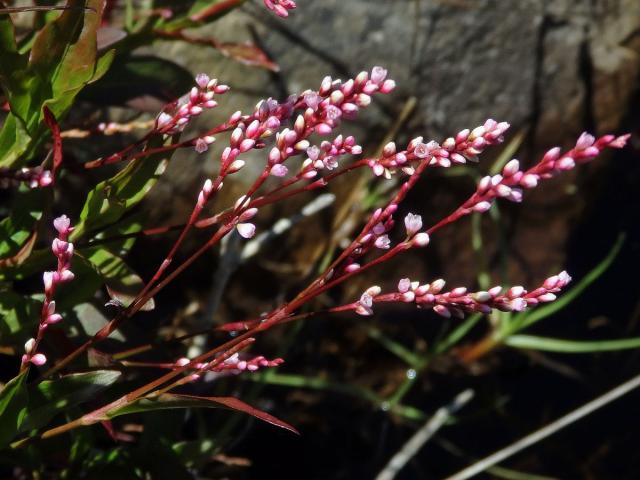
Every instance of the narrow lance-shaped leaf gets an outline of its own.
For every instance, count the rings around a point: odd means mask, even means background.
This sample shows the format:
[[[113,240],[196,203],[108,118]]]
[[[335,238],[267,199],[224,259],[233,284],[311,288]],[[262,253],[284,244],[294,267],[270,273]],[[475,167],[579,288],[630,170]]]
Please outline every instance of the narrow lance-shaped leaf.
[[[112,370],[99,370],[97,371],[67,375],[58,379],[41,382],[34,386],[29,388],[29,401],[27,414],[19,430],[21,432],[39,428],[45,425],[57,415],[66,411],[70,408],[95,397],[95,395],[117,381],[122,373]]]
[[[26,372],[19,375],[8,382],[0,392],[0,448],[8,444],[18,433],[24,418],[28,397],[26,387]]]
[[[615,351],[640,348],[640,337],[627,338],[623,339],[589,341],[571,340],[525,335],[514,335],[507,338],[504,342],[509,346],[515,348],[539,350],[543,351],[565,353],[589,353]]]
[[[82,418],[87,421],[91,420],[92,423],[117,417],[123,415],[135,413],[141,413],[166,409],[187,408],[222,408],[236,411],[244,413],[271,424],[290,431],[294,433],[299,433],[293,426],[265,412],[255,408],[236,398],[232,397],[208,397],[174,394],[162,394],[157,397],[141,398],[130,404],[107,412],[93,418],[90,414]]]

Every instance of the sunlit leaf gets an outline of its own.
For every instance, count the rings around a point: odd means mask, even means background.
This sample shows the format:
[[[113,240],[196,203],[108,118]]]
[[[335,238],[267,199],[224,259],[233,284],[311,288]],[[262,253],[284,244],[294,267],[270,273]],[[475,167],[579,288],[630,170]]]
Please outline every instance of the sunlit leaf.
[[[115,176],[98,184],[88,195],[80,215],[80,221],[76,224],[75,229],[70,238],[73,242],[88,231],[100,229],[111,225],[118,221],[124,214],[128,210],[140,202],[151,189],[164,172],[167,163],[166,154],[156,154],[151,156],[134,160]]]
[[[28,393],[29,399],[27,413],[25,420],[20,427],[19,432],[23,432],[44,426],[57,415],[64,412],[70,408],[95,397],[98,393],[117,381],[121,375],[120,371],[108,370],[100,370],[91,372],[71,374],[54,380],[46,380],[30,388]]]
[[[26,373],[22,373],[7,383],[0,391],[0,447],[4,447],[17,435],[24,420],[28,396],[26,388]]]
[[[35,228],[36,222],[42,217],[43,197],[44,194],[40,189],[22,191],[16,194],[13,203],[14,207],[9,216],[0,221],[0,270],[5,267],[21,264],[28,257],[31,252],[28,242],[30,240],[35,241]],[[21,252],[20,258],[14,257]],[[7,264],[7,260],[12,260],[8,263]]]

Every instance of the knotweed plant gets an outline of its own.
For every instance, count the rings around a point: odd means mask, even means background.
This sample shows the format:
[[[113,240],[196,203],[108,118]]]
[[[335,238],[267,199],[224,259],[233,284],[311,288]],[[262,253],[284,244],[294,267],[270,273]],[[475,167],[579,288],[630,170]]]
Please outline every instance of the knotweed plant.
[[[249,112],[238,111],[221,120],[211,122],[205,132],[193,136],[186,127],[209,110],[214,118],[219,102],[233,102],[231,87],[209,74],[199,73],[185,94],[164,107],[140,139],[119,150],[77,165],[69,163],[63,154],[64,134],[59,125],[66,111],[53,102],[38,105],[27,147],[19,145],[0,153],[0,188],[14,189],[17,202],[7,223],[20,246],[6,250],[0,264],[3,285],[40,275],[43,295],[25,296],[37,323],[29,334],[21,330],[20,372],[0,394],[3,445],[18,448],[100,422],[106,425],[117,416],[166,408],[216,406],[238,410],[293,431],[294,427],[235,398],[199,396],[183,393],[208,375],[235,373],[248,375],[257,370],[279,367],[286,358],[266,358],[252,346],[262,333],[278,325],[337,314],[372,315],[380,304],[396,303],[399,308],[429,309],[441,317],[461,319],[475,313],[521,312],[555,300],[572,279],[564,270],[534,286],[496,286],[476,292],[464,286],[448,287],[444,279],[397,278],[394,292],[374,285],[346,303],[318,310],[311,307],[319,296],[411,250],[423,249],[440,240],[441,229],[474,213],[487,213],[497,201],[521,203],[528,192],[548,180],[593,160],[605,150],[623,148],[629,136],[582,134],[571,149],[552,148],[533,167],[525,168],[515,159],[506,163],[501,173],[481,178],[467,200],[438,222],[426,225],[419,211],[401,215],[398,210],[428,169],[449,169],[479,161],[482,153],[501,144],[510,124],[488,119],[483,124],[434,141],[417,136],[405,144],[387,143],[379,155],[365,155],[356,138],[339,133],[342,123],[354,121],[380,95],[393,95],[396,84],[385,68],[377,66],[350,79],[323,78],[318,86],[283,99],[263,99]],[[91,353],[141,310],[147,310],[156,296],[202,256],[234,234],[246,241],[269,229],[265,208],[304,195],[325,192],[335,180],[363,170],[376,182],[391,182],[396,187],[386,202],[370,213],[348,244],[310,282],[277,307],[249,318],[232,319],[218,329],[232,333],[227,340],[192,358],[183,357],[162,363],[138,363],[139,368],[152,366],[166,371],[155,379],[123,390],[117,387],[123,359],[148,350],[131,348],[126,355],[105,355],[98,370],[90,360]],[[178,149],[191,149],[217,165],[213,176],[199,179],[202,188],[193,196],[193,209],[179,229],[179,234],[148,280],[140,282],[134,295],[126,301],[115,292],[109,272],[126,268],[123,259],[108,252],[128,249],[137,237],[169,233],[173,229],[128,224],[125,214],[138,204],[163,172],[165,160]],[[95,278],[107,285],[111,299],[104,311],[112,316],[95,333],[70,335],[65,316],[74,305],[58,308],[60,295]],[[49,206],[62,175],[83,175],[110,166],[122,166],[115,175],[90,188],[78,217],[67,212],[51,220]],[[98,406],[69,410],[66,420],[58,415],[65,407],[25,401],[34,392],[74,392],[73,405],[83,405],[91,397],[82,393],[87,381],[97,389],[112,387],[120,394]],[[14,128],[24,115],[18,94],[11,89],[19,79],[4,73],[0,75],[10,109],[3,128]],[[215,211],[212,205],[234,177],[242,176],[246,191]],[[49,249],[36,250],[36,223],[41,217],[49,233],[56,232]],[[34,166],[41,135],[49,129],[53,140],[52,154]],[[264,1],[267,8],[284,17],[296,6],[294,1]],[[67,339],[66,349],[46,349],[47,337],[54,328]],[[206,232],[206,240],[191,252],[185,241],[193,231]],[[28,74],[35,56],[23,60],[16,45],[12,52]],[[26,222],[20,208],[38,211]],[[84,13],[86,23],[103,10],[97,4],[95,13]],[[214,14],[203,10],[188,21]],[[110,251],[100,249],[100,244],[115,246]],[[246,168],[249,161],[258,163],[258,168]],[[58,263],[54,270],[47,267],[53,259]],[[166,22],[166,11],[155,20]]]

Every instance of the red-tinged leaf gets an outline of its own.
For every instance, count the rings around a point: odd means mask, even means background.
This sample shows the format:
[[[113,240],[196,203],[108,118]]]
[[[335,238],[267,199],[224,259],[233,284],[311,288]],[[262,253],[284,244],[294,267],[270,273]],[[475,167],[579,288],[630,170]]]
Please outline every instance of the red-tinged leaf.
[[[107,419],[111,419],[122,415],[167,409],[190,408],[222,408],[245,413],[263,421],[298,434],[300,433],[291,425],[234,397],[210,397],[176,394],[163,394],[156,397],[147,397],[141,398],[127,405],[106,412],[98,411],[99,415],[88,414],[83,419],[84,424],[94,423]]]
[[[215,49],[225,56],[245,65],[268,69],[275,72],[279,71],[279,66],[269,58],[265,52],[255,44],[250,42],[238,43],[230,43],[221,42],[214,38],[210,37],[197,37],[187,34],[182,30],[177,30],[173,31],[167,30],[156,30],[155,33],[159,36],[169,39],[183,41],[191,44],[198,45],[207,46]]]
[[[94,10],[89,7],[80,7],[58,6],[26,6],[24,7],[8,7],[0,8],[0,14],[7,14],[27,12],[44,12],[58,10],[67,10],[75,8],[83,8],[89,10]]]
[[[241,63],[246,65],[264,68],[274,72],[279,72],[279,66],[269,58],[265,52],[253,43],[247,42],[245,43],[219,43],[216,47],[223,55]]]
[[[190,17],[191,21],[200,22],[214,19],[227,13],[242,4],[245,0],[216,0],[209,6],[191,15]]]
[[[32,251],[36,241],[37,235],[35,231],[30,234],[27,240],[20,248],[17,253],[16,253],[10,257],[0,259],[0,269],[12,267],[20,265],[29,257]]]
[[[52,176],[54,183],[55,181],[57,172],[63,160],[62,145],[61,132],[60,127],[54,115],[48,107],[44,106],[43,108],[44,120],[49,129],[51,130],[54,144],[53,149],[53,163]]]
[[[127,33],[121,29],[109,26],[102,26],[97,32],[97,47],[98,51],[103,51],[117,43],[123,39],[127,37]],[[103,19],[104,21],[104,14]]]

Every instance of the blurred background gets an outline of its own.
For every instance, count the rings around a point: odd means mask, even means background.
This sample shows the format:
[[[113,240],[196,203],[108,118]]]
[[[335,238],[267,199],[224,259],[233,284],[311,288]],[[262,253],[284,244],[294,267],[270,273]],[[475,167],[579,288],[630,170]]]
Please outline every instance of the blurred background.
[[[525,345],[486,344],[497,325],[510,319],[477,319],[457,341],[447,342],[460,323],[408,308],[387,308],[372,318],[321,318],[281,328],[261,340],[262,347],[286,358],[279,370],[232,384],[244,395],[300,428],[300,438],[243,420],[229,428],[231,441],[218,451],[229,465],[211,463],[202,472],[236,478],[373,479],[426,420],[463,390],[472,389],[476,396],[414,456],[396,478],[442,478],[533,431],[638,373],[639,353],[605,341],[640,336],[638,295],[640,179],[639,149],[640,4],[632,0],[523,0],[516,2],[469,0],[303,0],[287,20],[278,19],[251,2],[202,33],[223,41],[255,41],[279,67],[278,71],[250,69],[201,47],[155,44],[152,51],[195,72],[203,70],[234,86],[233,109],[269,96],[280,98],[316,86],[325,74],[345,79],[375,65],[384,65],[398,84],[396,92],[378,101],[359,121],[343,126],[372,154],[392,137],[401,145],[417,134],[438,140],[491,118],[512,123],[503,148],[484,154],[479,165],[428,174],[402,209],[422,214],[428,225],[454,209],[472,191],[474,179],[514,156],[529,166],[555,144],[570,148],[583,130],[596,134],[632,132],[631,146],[531,191],[522,205],[499,205],[493,215],[464,220],[434,236],[429,249],[404,256],[320,301],[329,305],[356,298],[363,289],[375,283],[392,289],[402,276],[429,281],[442,276],[451,287],[505,284],[537,285],[548,276],[566,268],[582,288],[565,304],[525,329],[525,333],[542,341]],[[220,323],[257,314],[292,296],[363,219],[387,192],[353,177],[335,188],[336,202],[265,248],[259,257],[242,262],[224,261],[240,249],[231,242],[225,256],[213,255],[214,275],[206,262],[190,273],[197,281],[183,282],[167,295],[190,301],[193,309],[216,314],[184,318],[184,322]],[[640,466],[634,451],[638,441],[639,392],[635,392],[482,474],[487,478],[637,478]],[[184,199],[186,209],[191,204],[195,170],[206,167],[193,155],[173,164],[175,183],[165,184],[155,193]],[[273,219],[294,214],[306,201],[273,212]],[[223,298],[216,297],[222,274],[228,289]],[[551,350],[548,338],[572,341]]]
[[[316,300],[310,308],[318,309],[355,300],[371,284],[392,291],[403,276],[427,282],[443,277],[451,287],[482,289],[495,285],[535,286],[564,268],[573,276],[575,288],[538,314],[446,319],[402,305],[377,309],[375,317],[334,316],[281,326],[261,337],[255,350],[268,357],[282,356],[286,364],[259,374],[209,379],[196,387],[201,395],[234,395],[297,426],[300,437],[228,412],[162,412],[145,416],[143,432],[125,445],[129,455],[159,478],[374,479],[434,413],[464,391],[473,391],[473,398],[447,421],[395,477],[399,479],[443,478],[513,442],[640,373],[640,282],[636,279],[640,261],[640,3],[636,0],[301,0],[287,20],[276,17],[254,0],[193,34],[228,46],[252,41],[265,55],[252,65],[209,45],[161,40],[140,48],[83,97],[95,117],[131,119],[130,108],[152,115],[183,90],[185,72],[208,74],[233,87],[213,115],[220,120],[236,110],[249,111],[261,98],[282,98],[318,86],[325,75],[346,79],[380,64],[399,85],[394,93],[377,100],[357,121],[343,124],[342,132],[353,135],[370,155],[392,139],[402,146],[417,135],[438,141],[491,118],[512,124],[503,145],[484,153],[479,164],[430,172],[411,193],[398,218],[410,211],[422,215],[426,225],[435,223],[467,198],[479,176],[498,171],[511,157],[531,166],[552,146],[572,147],[580,133],[632,133],[630,145],[528,192],[522,205],[500,203],[486,216],[473,215],[435,234],[428,249],[411,252]],[[258,228],[265,231],[279,218],[294,218],[294,228],[264,244],[258,255],[250,256],[236,237],[205,257],[156,298],[156,311],[141,313],[124,331],[126,338],[144,340],[152,326],[164,339],[259,315],[297,294],[389,195],[394,182],[370,182],[369,172],[339,181],[312,215],[299,219],[297,213],[315,197],[303,198],[261,213]],[[638,479],[640,392],[633,392],[481,474],[478,478],[531,479]],[[204,155],[180,151],[142,209],[149,226],[180,223],[189,213],[204,177],[216,171],[216,146]],[[173,242],[169,237],[140,240],[127,260],[143,278],[149,278]],[[147,360],[174,359],[220,343],[226,337],[219,333],[195,338],[185,347],[173,343]],[[223,191],[219,206],[233,201],[252,178],[248,173]],[[95,475],[129,476],[116,462]],[[79,159],[95,157],[105,147],[96,141],[93,151],[75,152]],[[126,14],[120,2],[109,2],[114,19]],[[156,8],[180,8],[180,1],[155,1]],[[183,251],[184,257],[206,237],[195,237]],[[194,128],[204,132],[212,117],[202,117]],[[259,155],[245,169],[263,167]],[[111,440],[102,439],[101,447],[116,450]],[[95,108],[108,95],[111,104]],[[190,466],[186,477],[178,464]]]

